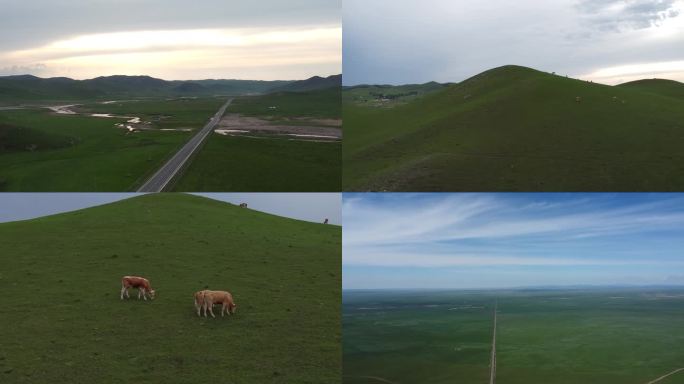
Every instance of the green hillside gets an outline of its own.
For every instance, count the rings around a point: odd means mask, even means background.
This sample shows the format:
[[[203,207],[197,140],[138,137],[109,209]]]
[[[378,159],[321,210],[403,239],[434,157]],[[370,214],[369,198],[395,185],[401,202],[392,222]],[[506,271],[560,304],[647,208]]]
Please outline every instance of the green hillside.
[[[196,196],[177,194],[155,194],[141,196],[102,206],[28,221],[0,224],[0,293],[0,383],[120,383],[125,382],[148,383],[331,383],[340,381],[340,289],[341,227],[315,224],[274,216]],[[232,291],[238,307],[235,317],[199,320],[194,312],[193,293],[206,287]],[[158,293],[156,301],[119,300],[120,277],[129,274],[147,276]]]
[[[684,101],[624,86],[614,87],[558,76],[519,66],[506,66],[487,71],[462,82],[393,108],[364,107],[347,101],[342,105],[345,129],[343,186],[345,190],[449,191],[605,191],[684,190]]]
[[[671,80],[661,79],[646,79],[629,82],[619,85],[619,87],[657,94],[665,96],[673,97],[684,100],[684,83]]]

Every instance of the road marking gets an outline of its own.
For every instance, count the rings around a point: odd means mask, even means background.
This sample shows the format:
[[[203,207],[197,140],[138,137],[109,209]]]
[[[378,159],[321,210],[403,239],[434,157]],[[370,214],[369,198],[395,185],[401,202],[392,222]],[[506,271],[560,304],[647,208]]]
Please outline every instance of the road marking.
[[[652,384],[660,381],[666,378],[679,372],[684,370],[684,366],[683,368],[679,368],[654,380],[647,383],[645,384]]]
[[[170,182],[176,176],[178,172],[186,163],[191,156],[197,149],[210,135],[214,128],[219,122],[221,117],[233,99],[229,99],[199,132],[194,135],[137,190],[139,192],[162,192]],[[174,162],[178,164],[171,170],[168,168],[174,166]],[[161,180],[161,185],[157,186],[160,182]]]
[[[494,308],[494,317],[493,334],[491,354],[490,369],[490,379],[489,384],[495,384],[496,372],[496,342],[497,320],[497,313],[498,301],[496,301]]]

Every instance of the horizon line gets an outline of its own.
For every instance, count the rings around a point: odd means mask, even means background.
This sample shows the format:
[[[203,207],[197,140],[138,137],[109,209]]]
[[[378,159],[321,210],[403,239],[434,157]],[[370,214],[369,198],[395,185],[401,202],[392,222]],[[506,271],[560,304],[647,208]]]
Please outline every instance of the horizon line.
[[[337,76],[342,76],[342,73],[336,73],[328,75],[314,75],[307,78],[293,79],[282,79],[272,80],[254,79],[232,78],[212,78],[190,79],[168,79],[145,74],[131,75],[123,75],[119,74],[109,75],[103,75],[90,78],[78,79],[66,76],[59,76],[43,77],[32,74],[26,73],[27,74],[0,75],[0,78],[29,76],[45,80],[52,79],[69,79],[75,81],[83,81],[94,80],[94,79],[118,76],[127,77],[146,77],[166,81],[183,81],[187,82],[194,81],[217,80],[246,81],[279,82],[277,81],[285,82],[289,81],[290,82],[307,80],[315,77],[326,78]]]

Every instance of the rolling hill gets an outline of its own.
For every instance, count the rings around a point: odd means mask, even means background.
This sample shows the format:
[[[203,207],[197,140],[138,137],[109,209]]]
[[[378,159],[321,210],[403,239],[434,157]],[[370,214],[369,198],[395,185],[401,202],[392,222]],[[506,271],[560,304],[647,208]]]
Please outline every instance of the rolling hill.
[[[644,79],[621,84],[617,87],[620,87],[657,94],[664,96],[668,96],[678,98],[684,100],[684,83],[678,82],[673,80],[659,79]]]
[[[277,87],[272,90],[274,92],[303,92],[326,89],[330,88],[341,87],[342,81],[342,75],[333,75],[326,77],[315,76],[305,80],[296,81]]]
[[[633,85],[609,86],[563,77],[518,66],[506,66],[487,71],[461,82],[392,108],[368,107],[344,98],[343,115],[345,127],[343,189],[350,190],[443,191],[669,191],[684,189],[684,100],[674,97],[670,87]]]
[[[147,76],[125,76],[121,75],[105,76],[84,80],[75,80],[63,77],[47,78],[41,78],[30,75],[0,77],[0,102],[10,103],[45,100],[76,100],[121,97],[156,97],[191,96],[236,95],[257,94],[280,91],[302,92],[339,86],[341,75],[326,78],[314,77],[306,80],[294,81],[273,81],[216,79],[185,81],[180,80],[168,81]]]
[[[233,383],[313,383],[338,382],[341,363],[340,330],[340,283],[341,231],[339,226],[321,225],[274,216],[201,197],[179,194],[154,194],[135,197],[114,203],[32,220],[0,224],[0,242],[4,251],[0,261],[0,341],[0,382],[9,383],[93,382],[104,383],[138,382],[144,383],[228,382]],[[193,292],[207,287],[232,291],[238,306],[236,316],[214,319],[197,318],[193,305]],[[120,277],[129,274],[147,276],[158,293],[156,301],[119,300]]]

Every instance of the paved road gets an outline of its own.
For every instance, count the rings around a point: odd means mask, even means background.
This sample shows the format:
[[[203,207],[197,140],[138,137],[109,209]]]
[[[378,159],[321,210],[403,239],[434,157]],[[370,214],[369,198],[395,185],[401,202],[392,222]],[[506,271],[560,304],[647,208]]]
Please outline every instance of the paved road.
[[[489,384],[495,384],[496,372],[496,341],[497,319],[497,310],[498,302],[495,302],[494,313],[494,318],[493,335],[491,352],[490,373],[490,379]]]
[[[684,368],[680,368],[671,372],[656,379],[652,381],[650,381],[646,384],[652,384],[660,381],[666,378],[679,372],[684,370]]]
[[[210,120],[202,129],[198,132],[149,179],[138,189],[138,192],[159,192],[163,191],[191,156],[207,138],[211,133],[232,101],[230,98]]]

